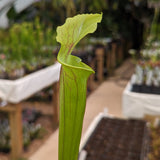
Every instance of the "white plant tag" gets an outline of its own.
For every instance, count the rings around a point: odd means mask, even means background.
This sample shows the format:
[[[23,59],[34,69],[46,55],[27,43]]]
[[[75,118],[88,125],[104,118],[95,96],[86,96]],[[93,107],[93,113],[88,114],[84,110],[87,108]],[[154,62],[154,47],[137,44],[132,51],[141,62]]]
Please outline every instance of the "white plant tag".
[[[157,87],[159,86],[159,82],[158,79],[153,79],[153,85]]]
[[[153,82],[154,86],[158,86],[157,87],[159,86],[160,78],[160,72],[159,67],[155,67],[154,71]]]
[[[146,74],[146,84],[147,86],[151,86],[152,84],[153,70],[148,70]]]
[[[137,65],[136,68],[136,84],[142,84],[143,82],[143,70],[141,66]]]

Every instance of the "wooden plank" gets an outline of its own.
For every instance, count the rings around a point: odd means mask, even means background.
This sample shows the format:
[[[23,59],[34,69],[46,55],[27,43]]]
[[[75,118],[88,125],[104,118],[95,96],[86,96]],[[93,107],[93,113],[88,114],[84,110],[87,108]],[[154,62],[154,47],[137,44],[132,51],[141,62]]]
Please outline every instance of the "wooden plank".
[[[111,50],[109,50],[107,51],[106,62],[106,66],[108,74],[111,74]]]
[[[15,108],[12,106],[7,106],[3,107],[0,107],[0,111],[4,112],[8,112],[6,113],[11,112],[15,112]]]
[[[11,106],[15,108],[15,111],[13,112],[9,112],[9,117],[10,127],[11,143],[11,160],[16,160],[21,157],[22,152],[23,148],[23,137],[22,126],[22,122],[21,105],[19,104],[14,104],[16,105]]]
[[[52,98],[53,108],[53,114],[54,112],[53,116],[53,120],[55,124],[55,122],[58,123],[59,121],[59,82],[57,82],[53,84],[53,94]]]

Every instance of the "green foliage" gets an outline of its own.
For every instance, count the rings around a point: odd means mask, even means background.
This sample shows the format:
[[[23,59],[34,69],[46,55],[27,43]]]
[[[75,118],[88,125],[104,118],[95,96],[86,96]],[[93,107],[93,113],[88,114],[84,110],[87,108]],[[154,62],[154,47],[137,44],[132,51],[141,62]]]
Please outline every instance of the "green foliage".
[[[132,42],[134,46],[134,48],[138,49],[142,42],[143,38],[146,39],[146,36],[143,37],[143,30],[147,36],[148,32],[148,29],[150,25],[153,14],[153,9],[147,9],[147,0],[123,0],[123,4],[121,0],[42,0],[32,4],[32,5],[22,12],[14,17],[14,13],[10,11],[12,16],[10,16],[10,22],[31,21],[37,16],[38,16],[45,26],[51,26],[56,30],[57,26],[63,24],[66,18],[80,13],[88,13],[93,12],[91,13],[103,12],[104,18],[102,22],[99,26],[94,37],[113,37],[113,39],[120,38],[126,39]]]
[[[5,59],[0,59],[0,60],[3,64],[5,60],[5,68],[9,70],[15,68],[15,69],[20,68],[24,66],[29,69],[33,70],[35,68],[39,65],[48,65],[53,64],[54,60],[53,51],[53,46],[56,45],[55,36],[55,35],[54,31],[50,28],[46,28],[45,30],[42,24],[41,25],[39,19],[36,19],[34,23],[25,22],[21,24],[14,24],[11,28],[6,31],[1,31],[0,34],[0,39],[1,43],[0,45],[1,49],[1,53],[5,54]]]
[[[155,3],[160,1],[158,0],[148,0],[148,2],[154,2]]]
[[[106,9],[107,8],[107,4],[106,1],[102,0],[97,0],[99,1],[95,0],[88,0],[86,3],[88,2],[90,4],[87,4],[88,6],[89,11],[92,12],[98,11],[99,12],[103,10],[101,9]]]
[[[150,40],[151,42],[154,41],[160,41],[160,33],[159,35],[160,29],[160,9],[158,8],[156,8],[155,11],[153,21],[151,27],[150,35],[148,36],[150,36]]]
[[[81,63],[81,59],[75,56],[71,55],[71,53],[76,44],[86,35],[95,31],[97,27],[97,23],[101,22],[102,14],[85,14],[81,15],[78,15],[72,18],[68,18],[65,23],[65,24],[57,28],[57,38],[56,36],[57,41],[61,43],[61,47],[58,56],[58,60],[62,65],[60,81],[60,116],[59,139],[59,160],[77,160],[78,156],[81,133],[85,109],[86,99],[86,92],[87,80],[89,76],[94,72],[91,68],[82,62]]]

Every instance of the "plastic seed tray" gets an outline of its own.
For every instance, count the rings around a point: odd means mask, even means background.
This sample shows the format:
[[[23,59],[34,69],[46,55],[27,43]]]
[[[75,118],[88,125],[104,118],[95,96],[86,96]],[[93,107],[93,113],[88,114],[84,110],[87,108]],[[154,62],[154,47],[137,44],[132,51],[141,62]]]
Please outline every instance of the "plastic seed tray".
[[[103,117],[99,122],[95,129],[92,133],[82,150],[85,150],[87,153],[86,160],[147,160],[147,155],[149,151],[149,131],[147,127],[147,123],[145,121],[137,120],[128,120],[112,118]]]

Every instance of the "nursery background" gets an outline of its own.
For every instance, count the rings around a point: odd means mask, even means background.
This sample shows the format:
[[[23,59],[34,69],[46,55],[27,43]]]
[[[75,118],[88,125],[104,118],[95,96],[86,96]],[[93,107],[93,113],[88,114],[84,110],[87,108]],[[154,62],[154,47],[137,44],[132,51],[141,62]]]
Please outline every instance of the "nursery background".
[[[119,160],[123,159],[128,160],[160,160],[160,44],[160,0],[49,0],[0,0],[0,160],[25,160],[58,159],[58,138],[59,116],[59,85],[60,65],[57,61],[57,55],[61,46],[56,40],[57,33],[56,31],[57,27],[63,25],[68,17],[72,17],[78,14],[99,13],[103,13],[102,21],[98,25],[97,30],[93,33],[88,35],[80,41],[72,52],[72,54],[81,58],[83,62],[90,66],[96,72],[90,76],[87,85],[87,93],[86,112],[84,118],[84,124],[82,132],[82,138],[79,156],[79,160]],[[90,125],[94,126],[94,121],[97,125],[86,141],[84,141]],[[94,118],[100,116],[102,118]]]

